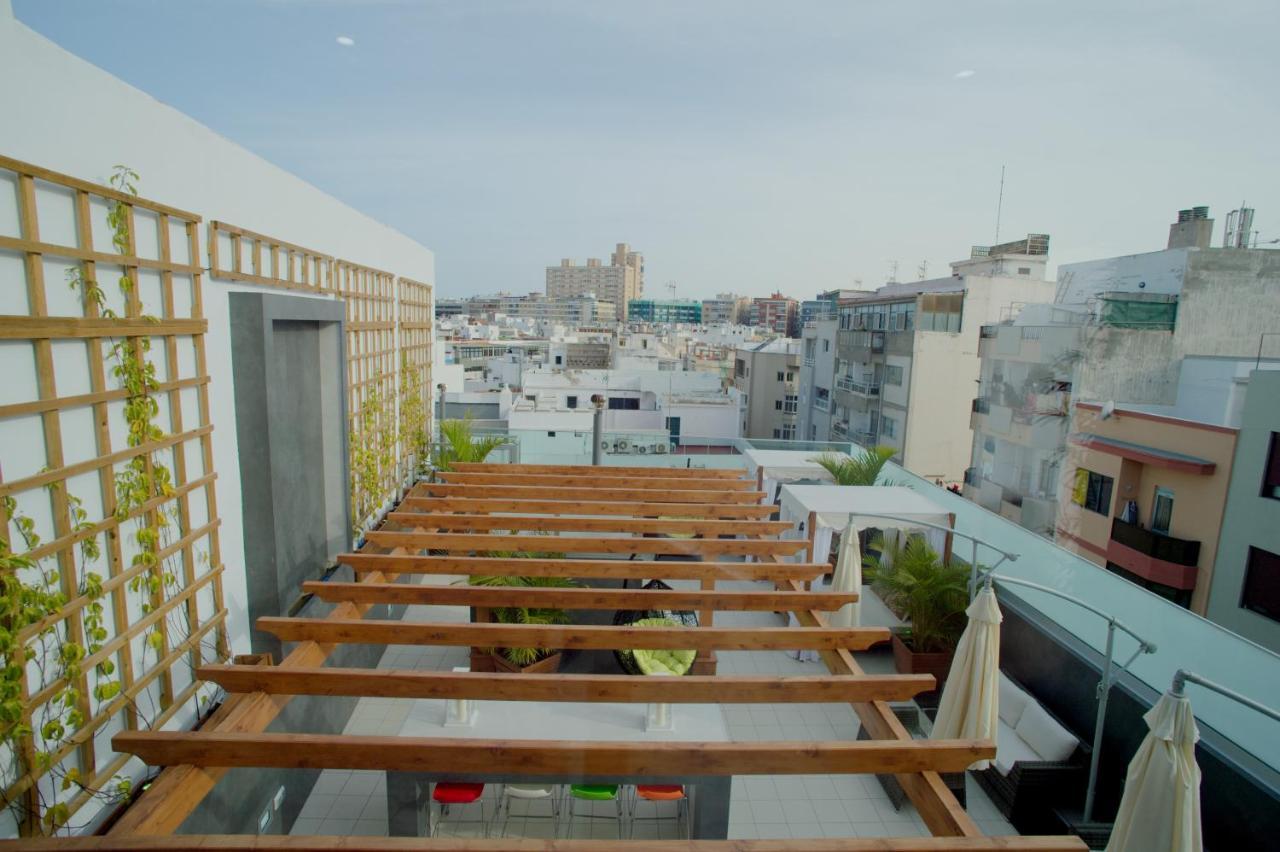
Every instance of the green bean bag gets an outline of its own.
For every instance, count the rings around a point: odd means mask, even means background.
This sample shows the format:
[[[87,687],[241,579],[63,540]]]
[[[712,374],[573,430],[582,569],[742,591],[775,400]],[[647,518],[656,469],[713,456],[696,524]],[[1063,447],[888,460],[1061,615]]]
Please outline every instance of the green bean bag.
[[[693,664],[696,654],[696,650],[676,650],[660,649],[656,650],[634,649],[631,653],[636,666],[643,675],[668,675],[681,676],[687,674]],[[659,617],[642,619],[628,626],[649,626],[680,627],[680,623],[668,618]]]

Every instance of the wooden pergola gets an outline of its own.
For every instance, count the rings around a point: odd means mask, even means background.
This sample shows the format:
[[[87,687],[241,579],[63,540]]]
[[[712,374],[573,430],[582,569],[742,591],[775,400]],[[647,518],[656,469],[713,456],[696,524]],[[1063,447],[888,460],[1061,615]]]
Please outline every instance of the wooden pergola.
[[[232,766],[478,772],[499,764],[531,777],[597,773],[620,777],[689,772],[702,776],[838,773],[894,773],[934,837],[887,839],[633,841],[635,848],[666,850],[1083,850],[1075,837],[985,837],[939,777],[995,755],[994,743],[974,740],[913,740],[886,702],[910,698],[935,686],[928,675],[867,675],[852,654],[888,637],[884,628],[832,629],[825,614],[857,599],[855,594],[809,591],[806,584],[826,572],[827,565],[790,561],[808,542],[778,537],[788,526],[769,519],[773,509],[738,471],[538,465],[462,464],[414,487],[358,552],[341,556],[356,582],[307,582],[302,590],[337,605],[326,618],[260,618],[257,627],[295,645],[282,661],[239,657],[234,665],[204,665],[198,675],[225,688],[229,697],[198,731],[133,731],[117,734],[112,745],[164,770],[105,836],[44,841],[65,849],[356,849],[383,850],[614,849],[628,841],[564,840],[188,836],[173,834]],[[367,736],[266,732],[285,705],[296,695],[533,701],[700,704],[848,702],[871,739],[858,741],[696,742],[627,742]],[[684,677],[331,668],[324,661],[340,643],[584,649],[697,649],[696,670]],[[371,606],[424,604],[488,608],[516,606],[589,609],[697,611],[697,628],[390,621],[366,618]],[[504,574],[614,580],[698,580],[698,590],[417,585],[413,575]],[[716,650],[816,649],[830,673],[803,677],[717,675]],[[791,611],[802,626],[742,629],[715,625],[716,611]],[[771,585],[748,591],[717,589],[718,580],[767,581]],[[636,554],[683,557],[681,561],[629,559]]]

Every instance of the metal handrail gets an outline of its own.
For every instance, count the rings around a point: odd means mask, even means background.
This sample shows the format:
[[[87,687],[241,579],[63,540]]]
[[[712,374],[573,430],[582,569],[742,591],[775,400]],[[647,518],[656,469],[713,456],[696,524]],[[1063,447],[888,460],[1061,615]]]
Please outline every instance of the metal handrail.
[[[1098,708],[1095,721],[1095,729],[1090,760],[1089,777],[1082,821],[1091,823],[1096,797],[1096,786],[1106,714],[1110,691],[1120,673],[1124,671],[1143,653],[1150,654],[1157,650],[1156,644],[1144,639],[1113,616],[1076,597],[1047,586],[1029,581],[996,574],[993,568],[983,573],[983,585],[990,585],[993,581],[1033,589],[1072,603],[1106,620],[1107,624],[1107,635],[1104,666],[1097,688]],[[1116,670],[1114,666],[1114,642],[1117,628],[1138,641],[1138,649]]]

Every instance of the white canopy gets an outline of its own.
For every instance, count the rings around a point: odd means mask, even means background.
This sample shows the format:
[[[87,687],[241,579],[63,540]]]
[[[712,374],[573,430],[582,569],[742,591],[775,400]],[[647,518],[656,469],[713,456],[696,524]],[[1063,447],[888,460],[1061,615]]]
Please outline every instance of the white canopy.
[[[761,481],[766,495],[764,502],[771,504],[777,484],[802,480],[832,481],[831,475],[814,460],[824,454],[817,451],[767,450],[748,447],[743,453],[749,474],[754,478],[762,467]],[[829,453],[842,459],[850,457],[845,453]]]
[[[811,512],[816,513],[815,551],[813,557],[815,561],[825,561],[830,551],[831,533],[852,522],[859,528],[912,528],[912,521],[950,527],[950,517],[946,509],[911,488],[897,486],[782,485],[779,517],[794,524],[807,523]],[[942,553],[945,545],[945,532],[925,528],[926,539],[937,552]],[[880,518],[874,515],[891,515],[902,520]]]

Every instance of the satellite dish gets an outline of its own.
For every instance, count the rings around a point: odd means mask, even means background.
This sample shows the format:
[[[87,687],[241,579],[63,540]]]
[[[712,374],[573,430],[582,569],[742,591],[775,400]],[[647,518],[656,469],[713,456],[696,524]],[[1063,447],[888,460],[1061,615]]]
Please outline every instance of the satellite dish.
[[[1102,405],[1099,419],[1106,420],[1112,417],[1115,413],[1115,405],[1114,401],[1107,401]]]

